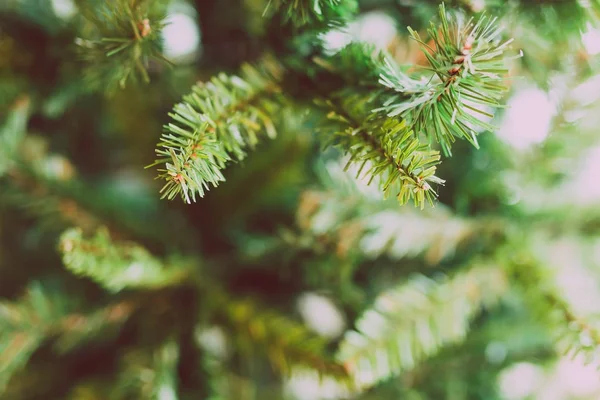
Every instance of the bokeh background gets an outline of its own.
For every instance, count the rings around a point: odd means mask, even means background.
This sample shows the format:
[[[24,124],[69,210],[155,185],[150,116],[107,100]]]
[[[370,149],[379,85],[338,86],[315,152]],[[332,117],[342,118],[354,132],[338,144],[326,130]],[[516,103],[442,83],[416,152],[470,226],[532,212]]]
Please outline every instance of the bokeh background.
[[[23,128],[27,134],[20,149],[24,165],[11,163],[12,155],[0,148],[0,394],[3,399],[335,399],[424,399],[591,400],[600,398],[597,322],[600,309],[600,6],[595,0],[542,1],[447,0],[447,9],[474,15],[484,12],[497,17],[519,58],[511,59],[506,105],[492,120],[498,131],[480,133],[480,150],[460,141],[438,169],[445,182],[435,208],[423,210],[382,198],[379,190],[344,170],[344,155],[334,150],[321,151],[317,135],[318,118],[305,106],[286,109],[276,140],[263,142],[243,163],[231,165],[225,170],[226,182],[193,205],[159,199],[160,184],[148,166],[169,112],[194,83],[221,72],[235,73],[243,62],[255,62],[266,50],[277,54],[291,33],[263,13],[268,0],[174,0],[165,5],[166,25],[159,33],[163,53],[174,65],[151,61],[148,68],[150,83],[131,83],[108,94],[90,80],[78,49],[89,30],[78,7],[84,0],[1,0],[0,5],[0,116],[4,148],[15,130]],[[282,376],[267,362],[270,342],[295,333],[269,312],[276,310],[320,338],[331,352],[384,290],[399,287],[407,289],[397,313],[415,323],[412,347],[431,336],[435,345],[410,368],[365,392],[350,395],[339,380],[294,368]],[[73,225],[86,231],[101,226],[114,227],[158,257],[192,255],[224,289],[219,295],[198,294],[186,287],[108,292],[100,284],[67,271],[57,243],[62,232]],[[399,64],[424,65],[426,61],[417,44],[408,38],[407,25],[423,32],[436,17],[438,1],[361,0],[358,15],[345,26],[324,28],[319,34],[325,53],[334,54],[352,41],[368,42],[390,54]],[[418,284],[420,278],[442,283],[479,262],[510,271],[485,288],[469,281],[434,300]],[[479,309],[486,290],[501,293],[499,301],[477,312],[464,327],[453,299],[459,298]],[[231,316],[204,320],[203,308],[231,311]],[[379,328],[384,338],[412,328],[383,325]],[[301,54],[303,42],[290,47]],[[263,337],[252,329],[275,333]]]

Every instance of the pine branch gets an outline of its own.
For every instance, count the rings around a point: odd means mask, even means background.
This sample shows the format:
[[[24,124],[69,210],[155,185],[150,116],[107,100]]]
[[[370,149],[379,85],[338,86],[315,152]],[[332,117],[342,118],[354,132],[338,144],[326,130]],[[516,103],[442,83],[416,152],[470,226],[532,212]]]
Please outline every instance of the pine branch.
[[[444,182],[435,176],[435,167],[439,162],[439,154],[418,140],[421,135],[440,143],[445,153],[451,155],[450,148],[456,137],[465,138],[477,147],[475,129],[495,129],[484,120],[493,116],[485,108],[501,107],[500,101],[506,89],[503,74],[507,73],[503,52],[511,41],[499,44],[500,30],[493,19],[482,18],[475,24],[470,21],[465,24],[449,17],[442,5],[440,9],[441,26],[436,28],[433,24],[429,30],[435,44],[434,50],[425,44],[414,30],[410,30],[412,37],[421,43],[434,75],[417,77],[409,75],[387,59],[376,54],[368,46],[351,44],[330,58],[316,58],[315,63],[363,90],[359,97],[356,89],[349,100],[348,89],[330,95],[322,105],[329,113],[329,118],[337,121],[341,126],[325,128],[327,145],[334,144],[350,155],[349,164],[358,163],[358,177],[366,166],[370,183],[377,176],[381,181],[386,198],[396,188],[401,205],[412,199],[422,209],[426,201],[432,204],[436,195],[429,183],[440,184]],[[388,90],[382,92],[373,87],[372,77],[379,74],[378,85]]]
[[[137,81],[141,80],[147,83],[150,79],[147,68],[150,58],[166,60],[162,55],[162,41],[160,33],[165,24],[164,22],[166,7],[168,0],[111,0],[107,1],[87,0],[78,0],[77,4],[82,15],[92,24],[86,33],[86,38],[79,38],[78,42],[80,54],[86,65],[84,76],[90,87],[96,90],[102,89],[110,93],[117,88],[124,88],[128,81]]]
[[[280,91],[279,82],[282,78],[282,68],[274,59],[266,58],[259,67],[243,66],[241,77],[220,74],[206,83],[198,83],[193,89],[192,93],[184,97],[183,102],[176,105],[170,115],[174,121],[167,125],[156,150],[158,158],[151,166],[164,165],[157,178],[164,179],[166,183],[161,190],[162,198],[172,199],[180,194],[186,202],[196,201],[196,195],[203,197],[210,184],[215,187],[225,179],[221,171],[230,160],[241,160],[246,156],[245,148],[255,148],[261,135],[265,134],[272,139],[276,134],[271,116],[276,115],[281,105],[273,99]]]
[[[356,330],[347,332],[339,347],[338,358],[344,364],[359,386],[368,386],[412,368],[423,359],[436,353],[441,347],[463,340],[468,331],[470,322],[478,313],[481,308],[494,305],[507,289],[507,279],[502,271],[494,267],[485,267],[477,265],[466,271],[459,273],[447,281],[435,281],[422,276],[415,277],[406,284],[380,295],[377,299],[373,308],[365,312],[356,324]]]
[[[331,99],[323,104],[324,108],[329,110],[328,119],[335,122],[321,129],[326,135],[325,147],[334,145],[350,155],[346,168],[353,164],[358,167],[356,178],[366,177],[369,185],[373,180],[378,180],[387,198],[393,191],[401,205],[412,199],[416,206],[423,208],[426,200],[432,205],[436,195],[431,185],[445,182],[434,175],[440,157],[438,152],[429,149],[427,145],[422,145],[403,121],[395,118],[382,119],[373,114],[369,115],[361,114],[361,109],[365,104],[355,97],[349,97],[337,104]],[[345,109],[351,104],[355,105],[353,112]]]
[[[318,22],[333,22],[346,20],[356,13],[358,5],[356,0],[270,0],[263,14],[271,16],[276,12],[282,13],[284,22],[290,22],[296,26],[301,26],[309,24],[314,24]]]
[[[190,275],[189,263],[178,260],[165,264],[153,256],[144,248],[134,243],[117,243],[111,239],[106,229],[101,229],[97,231],[94,237],[88,239],[83,237],[82,231],[78,228],[73,228],[66,231],[61,235],[59,247],[62,253],[63,262],[68,269],[75,274],[88,277],[109,290],[115,292],[128,288],[160,288],[180,284],[186,280]]]
[[[440,144],[447,155],[451,155],[451,146],[456,138],[464,138],[478,148],[475,130],[480,129],[494,131],[494,127],[485,121],[494,116],[485,109],[502,108],[500,101],[507,90],[505,82],[508,71],[504,54],[512,40],[500,43],[501,31],[495,18],[481,17],[476,23],[470,20],[465,23],[448,15],[443,4],[440,7],[440,25],[436,26],[432,23],[428,33],[433,42],[433,47],[429,46],[415,30],[408,28],[412,38],[420,43],[423,51],[429,62],[432,76],[415,79],[400,71],[388,61],[380,79],[382,85],[400,94],[389,98],[379,110],[385,112],[390,116],[399,116],[407,120],[407,124],[418,134],[423,133]]]

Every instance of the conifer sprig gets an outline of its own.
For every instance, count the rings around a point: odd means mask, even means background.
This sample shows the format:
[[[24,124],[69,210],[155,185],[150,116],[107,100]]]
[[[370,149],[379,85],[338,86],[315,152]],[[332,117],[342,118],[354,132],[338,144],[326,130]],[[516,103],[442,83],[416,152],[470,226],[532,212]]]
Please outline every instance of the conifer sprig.
[[[326,133],[326,144],[335,144],[345,153],[350,154],[349,164],[358,164],[358,175],[364,174],[371,182],[376,176],[380,180],[386,197],[394,190],[401,205],[411,199],[422,208],[425,202],[433,203],[436,195],[430,184],[441,184],[445,182],[435,176],[436,166],[439,162],[439,153],[431,149],[430,144],[419,143],[422,136],[439,143],[446,154],[451,156],[451,146],[457,137],[466,139],[478,148],[476,129],[491,130],[495,128],[486,121],[493,117],[493,108],[501,107],[500,101],[506,89],[504,82],[506,72],[504,53],[511,41],[499,43],[500,31],[495,20],[483,16],[476,24],[471,20],[466,22],[447,14],[443,4],[440,8],[440,26],[432,24],[428,31],[433,43],[433,47],[425,43],[416,31],[409,28],[412,38],[420,43],[430,64],[427,73],[408,74],[389,59],[375,54],[368,46],[351,44],[328,60],[316,59],[317,64],[334,73],[343,76],[354,85],[358,84],[363,90],[361,97],[354,94],[349,102],[346,89],[330,97],[324,108],[330,111],[328,117],[342,124],[338,127],[321,129]],[[387,90],[380,91],[370,82],[374,76],[379,85]],[[345,108],[360,113],[359,117],[352,116]],[[338,98],[345,98],[341,107],[336,104]],[[356,61],[348,66],[349,59]],[[396,93],[390,95],[389,89]]]
[[[149,82],[148,63],[151,58],[167,61],[162,54],[162,40],[160,33],[164,26],[165,13],[168,0],[120,0],[94,1],[80,0],[76,2],[81,13],[92,25],[82,31],[86,33],[77,42],[82,60],[87,63],[84,74],[87,84],[93,89],[99,89],[111,92],[118,88],[124,88],[129,81],[138,81]]]
[[[225,179],[221,171],[230,160],[242,160],[246,155],[246,148],[254,148],[263,134],[273,139],[277,134],[272,118],[281,107],[282,100],[277,97],[281,90],[279,85],[283,72],[282,67],[273,58],[267,58],[257,67],[246,65],[242,67],[241,77],[221,74],[204,83],[200,82],[194,86],[192,92],[184,97],[183,102],[176,105],[170,115],[173,121],[167,125],[156,150],[158,158],[151,166],[162,165],[158,178],[167,181],[161,190],[162,198],[172,199],[179,194],[188,203],[195,202],[197,194],[202,198],[211,185],[216,186]]]
[[[325,134],[325,145],[334,145],[350,155],[345,169],[353,164],[357,164],[357,178],[366,176],[369,184],[377,178],[386,197],[393,193],[402,205],[412,199],[416,206],[423,208],[426,201],[433,205],[436,194],[431,184],[443,184],[444,181],[435,176],[436,166],[440,160],[439,152],[432,150],[426,145],[421,144],[403,120],[395,118],[379,118],[377,114],[360,115],[360,110],[366,109],[356,97],[351,97],[344,100],[339,100],[340,104],[335,104],[333,99],[326,101],[324,107],[329,110],[328,119],[334,123],[322,129]]]
[[[471,19],[464,22],[456,16],[448,15],[443,4],[440,7],[440,26],[431,23],[428,34],[433,44],[429,45],[417,32],[409,27],[410,36],[419,43],[430,65],[428,69],[434,75],[420,79],[415,79],[400,71],[388,61],[381,76],[380,83],[385,86],[399,93],[399,95],[390,97],[379,110],[385,111],[389,116],[399,116],[406,119],[416,134],[425,134],[429,139],[439,142],[446,155],[451,155],[451,147],[456,138],[464,138],[477,147],[476,129],[495,130],[488,122],[493,116],[493,109],[502,107],[500,101],[508,89],[505,82],[508,72],[505,53],[513,39],[501,43],[501,30],[495,18],[483,16],[476,22]]]

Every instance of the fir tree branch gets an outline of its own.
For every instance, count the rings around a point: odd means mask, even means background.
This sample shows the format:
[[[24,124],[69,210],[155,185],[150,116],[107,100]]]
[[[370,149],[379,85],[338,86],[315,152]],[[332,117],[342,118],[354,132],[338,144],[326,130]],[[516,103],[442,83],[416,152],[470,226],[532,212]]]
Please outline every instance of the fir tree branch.
[[[367,176],[369,185],[373,180],[378,179],[386,197],[394,191],[400,203],[404,204],[412,199],[417,206],[423,208],[426,201],[432,204],[436,194],[430,184],[442,184],[444,181],[434,176],[440,153],[429,149],[427,145],[421,145],[403,121],[393,118],[383,120],[374,114],[354,117],[351,112],[344,110],[347,104],[356,104],[360,111],[360,99],[352,97],[337,105],[333,100],[326,101],[323,107],[329,110],[328,119],[335,123],[321,129],[326,135],[325,146],[335,145],[350,155],[346,168],[353,164],[358,166],[356,177]]]
[[[271,117],[276,114],[282,105],[273,99],[280,91],[279,82],[282,78],[282,68],[275,59],[267,58],[256,68],[246,64],[243,68],[241,77],[220,74],[206,83],[198,83],[193,89],[192,93],[184,97],[183,102],[176,105],[170,115],[174,121],[165,126],[165,132],[157,146],[156,153],[159,158],[150,166],[163,165],[158,178],[167,181],[161,190],[162,198],[172,199],[179,194],[188,203],[196,200],[196,195],[203,197],[210,184],[215,187],[225,179],[221,172],[228,161],[244,159],[246,147],[254,148],[263,133],[272,139],[277,134]]]
[[[87,65],[84,71],[84,77],[91,88],[97,90],[101,89],[110,93],[117,88],[124,88],[128,81],[136,81],[141,80],[147,83],[150,79],[147,69],[149,59],[153,58],[166,61],[161,52],[162,48],[162,41],[160,33],[164,25],[166,6],[170,0],[116,0],[102,1],[78,0],[77,4],[81,13],[91,24],[91,29],[87,29],[85,38],[79,38],[78,42],[80,55]]]
[[[356,324],[356,330],[347,332],[339,347],[338,358],[344,364],[359,386],[368,386],[412,368],[423,359],[434,354],[443,346],[463,340],[469,328],[469,323],[477,314],[481,308],[494,305],[507,289],[507,278],[503,272],[497,268],[476,265],[446,281],[436,281],[420,276],[413,278],[410,282],[378,296],[373,308],[365,312]]]
[[[399,116],[407,120],[407,124],[418,134],[424,133],[429,139],[439,142],[446,155],[451,155],[451,146],[456,138],[464,138],[478,148],[475,130],[480,129],[494,131],[494,127],[487,122],[493,115],[485,109],[502,108],[500,101],[507,90],[505,82],[508,71],[504,54],[512,40],[500,43],[501,31],[495,19],[483,16],[476,23],[471,20],[464,22],[456,17],[448,16],[443,3],[440,7],[440,26],[431,23],[428,33],[434,44],[431,48],[414,29],[408,28],[412,38],[421,44],[422,49],[430,65],[429,69],[434,76],[415,79],[400,71],[388,61],[381,76],[380,83],[386,87],[400,93],[391,97],[377,110],[386,112],[390,116]]]
[[[476,23],[469,21],[465,23],[449,16],[442,5],[440,9],[441,24],[438,28],[432,24],[429,33],[435,45],[433,50],[409,27],[412,37],[420,43],[429,62],[432,76],[410,76],[389,60],[378,55],[369,46],[350,44],[329,59],[316,58],[315,62],[328,71],[371,93],[356,94],[356,88],[351,101],[347,99],[349,90],[343,90],[328,97],[323,107],[330,112],[329,117],[349,126],[332,131],[324,129],[328,135],[326,144],[335,144],[351,155],[349,163],[358,163],[359,175],[368,163],[372,167],[365,175],[371,174],[371,179],[384,172],[382,179],[384,193],[388,196],[393,183],[400,182],[398,198],[402,204],[412,199],[422,208],[426,200],[432,204],[436,194],[427,180],[439,184],[444,182],[435,176],[435,166],[439,161],[439,154],[418,141],[421,135],[440,143],[445,153],[451,155],[450,148],[456,137],[465,138],[477,147],[475,129],[495,129],[484,120],[493,117],[485,108],[501,107],[500,101],[506,89],[503,76],[506,72],[504,52],[511,41],[499,44],[500,31],[495,20],[483,17]],[[409,171],[420,152],[423,156],[421,166],[426,173]],[[373,75],[379,75],[379,85],[389,90],[383,92],[373,89]],[[351,103],[354,115],[359,110],[358,118],[344,110]],[[343,98],[346,102],[340,106],[338,98]]]
[[[84,238],[81,229],[73,228],[66,231],[61,235],[59,247],[62,253],[63,261],[66,267],[75,274],[89,277],[110,291],[116,292],[128,288],[161,288],[183,283],[190,275],[190,264],[181,260],[165,265],[161,261],[154,257],[144,248],[133,243],[116,243],[110,237],[107,229],[99,229],[93,238]]]

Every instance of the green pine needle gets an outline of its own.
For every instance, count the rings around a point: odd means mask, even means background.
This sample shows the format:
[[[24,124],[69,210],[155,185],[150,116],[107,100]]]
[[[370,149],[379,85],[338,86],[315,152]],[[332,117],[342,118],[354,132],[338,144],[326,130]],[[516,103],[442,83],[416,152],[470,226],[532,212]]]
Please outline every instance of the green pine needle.
[[[363,114],[368,109],[358,97],[350,96],[339,100],[337,104],[332,100],[326,101],[322,106],[329,111],[328,118],[331,122],[321,128],[325,141],[325,146],[334,145],[349,155],[346,168],[352,165],[357,166],[357,178],[362,177],[367,179],[369,184],[375,180],[380,185],[386,197],[393,194],[402,205],[411,200],[422,209],[427,202],[433,205],[436,195],[432,185],[442,185],[444,181],[435,176],[436,166],[439,162],[439,153],[420,143],[403,120],[392,118],[380,118],[375,114]]]
[[[278,95],[281,90],[279,86],[283,71],[278,62],[270,58],[266,58],[257,68],[246,64],[243,68],[241,77],[221,74],[205,83],[201,82],[194,86],[192,92],[184,97],[183,102],[176,105],[170,115],[173,121],[167,125],[156,150],[158,158],[151,166],[162,165],[158,178],[167,181],[161,190],[162,198],[174,199],[178,194],[188,203],[195,202],[197,196],[203,197],[211,186],[215,187],[225,179],[221,171],[229,161],[245,159],[247,148],[254,148],[263,135],[274,139],[276,132],[271,116],[276,115],[281,107],[281,99]]]
[[[78,0],[78,7],[81,13],[90,24],[84,37],[78,38],[77,43],[80,57],[85,62],[84,77],[87,84],[92,90],[100,90],[111,93],[117,89],[122,89],[130,82],[149,82],[148,64],[151,59],[167,61],[162,54],[162,43],[161,32],[165,25],[165,14],[167,1],[161,0],[125,0],[91,1]]]
[[[476,22],[469,20],[465,22],[448,14],[442,4],[440,8],[440,22],[439,26],[432,23],[427,33],[433,42],[432,47],[415,31],[409,27],[410,36],[419,43],[430,65],[428,69],[433,75],[415,79],[401,72],[388,61],[381,76],[380,83],[400,94],[391,96],[379,110],[385,112],[390,116],[399,116],[406,119],[417,134],[424,134],[430,139],[439,142],[446,155],[451,155],[451,147],[456,138],[464,138],[478,148],[476,133],[478,129],[492,131],[496,129],[487,122],[493,117],[491,110],[502,107],[501,100],[507,91],[506,80],[508,73],[505,54],[512,40],[501,42],[501,30],[495,18],[483,16]]]

